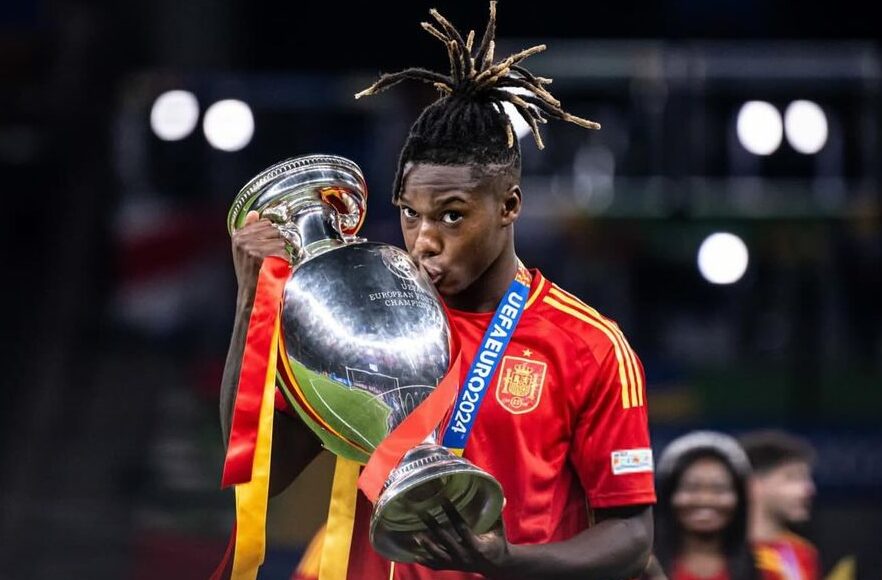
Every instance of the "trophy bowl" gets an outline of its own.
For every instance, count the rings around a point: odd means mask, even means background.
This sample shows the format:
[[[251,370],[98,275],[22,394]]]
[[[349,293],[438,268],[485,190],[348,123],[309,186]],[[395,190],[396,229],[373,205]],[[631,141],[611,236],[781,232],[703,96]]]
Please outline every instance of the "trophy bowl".
[[[450,360],[451,331],[438,293],[406,252],[392,245],[370,242],[356,236],[365,218],[367,190],[363,174],[355,162],[334,155],[310,155],[279,162],[254,177],[236,196],[227,220],[230,233],[244,222],[245,215],[252,209],[273,222],[287,241],[293,268],[283,294],[277,375],[277,385],[294,410],[331,452],[365,464],[378,444],[434,390],[446,373]],[[411,562],[425,553],[414,537],[426,528],[421,516],[430,515],[443,524],[448,521],[442,505],[449,500],[475,534],[486,532],[497,523],[503,504],[502,488],[492,476],[437,444],[434,433],[406,454],[389,476],[372,512],[370,534],[372,545],[382,555],[398,562]]]

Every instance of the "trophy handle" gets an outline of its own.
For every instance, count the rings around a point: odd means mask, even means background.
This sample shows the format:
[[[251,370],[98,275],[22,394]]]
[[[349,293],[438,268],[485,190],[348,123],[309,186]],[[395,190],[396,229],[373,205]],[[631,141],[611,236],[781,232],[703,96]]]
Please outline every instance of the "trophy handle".
[[[360,229],[364,222],[366,215],[366,205],[364,197],[358,192],[338,187],[325,187],[320,192],[322,201],[330,205],[336,210],[339,217],[340,231],[347,238],[352,238]]]
[[[297,206],[310,201],[331,206],[340,217],[340,235],[353,237],[363,225],[366,213],[367,187],[359,165],[341,156],[318,154],[288,159],[269,167],[250,180],[237,194],[227,215],[227,227],[230,234],[242,224],[248,211],[255,210],[264,215],[274,206],[282,204],[288,206],[283,210],[292,217]]]

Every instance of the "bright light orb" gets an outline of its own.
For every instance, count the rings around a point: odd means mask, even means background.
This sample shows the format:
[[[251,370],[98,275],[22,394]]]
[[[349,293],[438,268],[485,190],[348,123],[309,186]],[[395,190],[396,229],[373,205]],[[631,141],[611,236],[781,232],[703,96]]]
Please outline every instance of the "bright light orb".
[[[828,124],[826,116],[822,108],[816,103],[806,100],[798,100],[790,103],[785,112],[784,125],[788,141],[793,148],[800,153],[808,155],[814,154],[820,151],[826,143],[828,135]]]
[[[780,146],[783,136],[783,125],[780,113],[772,104],[764,101],[749,101],[742,106],[737,117],[737,133],[739,141],[746,150],[755,155],[766,156],[775,152]]]
[[[718,232],[707,237],[702,243],[699,249],[697,259],[698,267],[701,274],[708,282],[721,285],[736,283],[745,274],[748,264],[748,250],[742,239],[733,234],[725,232]]]
[[[190,92],[182,90],[173,90],[161,94],[155,101],[151,109],[150,118],[151,128],[157,137],[165,141],[175,141],[183,139],[190,135],[198,123],[199,113],[199,106],[196,97]]]
[[[249,106],[243,101],[232,99],[218,101],[211,105],[206,111],[203,123],[203,130],[206,138],[213,147],[220,150],[230,152],[241,150],[251,141],[255,128],[253,115]]]

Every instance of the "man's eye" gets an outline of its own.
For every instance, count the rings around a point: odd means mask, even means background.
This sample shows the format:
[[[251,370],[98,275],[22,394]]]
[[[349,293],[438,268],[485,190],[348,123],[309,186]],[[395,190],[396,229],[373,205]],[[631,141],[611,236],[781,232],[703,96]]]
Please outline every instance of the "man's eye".
[[[408,207],[402,207],[401,210],[403,214],[406,218],[408,218],[412,219],[417,217],[417,213],[412,209]]]
[[[459,212],[453,211],[446,211],[442,216],[442,222],[449,225],[455,224],[461,221],[463,217]]]

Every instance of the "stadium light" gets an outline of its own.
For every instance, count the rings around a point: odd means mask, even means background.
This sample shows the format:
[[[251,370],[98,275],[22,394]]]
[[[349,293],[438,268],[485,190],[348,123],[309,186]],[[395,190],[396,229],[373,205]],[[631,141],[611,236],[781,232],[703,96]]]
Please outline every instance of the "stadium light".
[[[819,152],[825,145],[828,135],[828,125],[826,116],[822,108],[817,104],[808,100],[798,100],[790,103],[785,112],[784,121],[785,132],[788,141],[793,148],[800,153],[810,155]]]
[[[742,239],[733,234],[725,232],[717,232],[707,237],[702,243],[699,249],[697,259],[698,267],[701,274],[708,282],[722,285],[735,283],[744,275],[748,264],[748,250]]]
[[[157,137],[165,141],[174,141],[183,139],[192,133],[198,122],[199,112],[199,106],[196,97],[190,92],[182,90],[172,90],[162,94],[155,100],[150,113],[150,122],[151,128]]]
[[[214,148],[230,152],[241,150],[251,141],[254,131],[254,119],[250,107],[243,101],[232,99],[217,101],[207,109],[203,122],[203,129],[206,139]]]
[[[783,126],[780,112],[771,104],[764,101],[749,101],[742,106],[737,117],[737,134],[740,142],[745,149],[754,155],[766,156],[775,152],[781,144],[783,133]]]

